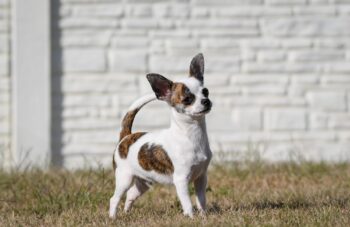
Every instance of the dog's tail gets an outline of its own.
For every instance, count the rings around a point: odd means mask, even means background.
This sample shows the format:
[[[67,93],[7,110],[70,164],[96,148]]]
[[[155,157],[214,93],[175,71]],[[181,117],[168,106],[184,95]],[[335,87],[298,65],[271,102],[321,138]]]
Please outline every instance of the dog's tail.
[[[150,94],[142,97],[137,100],[130,106],[128,111],[124,117],[121,124],[121,130],[119,140],[120,141],[125,137],[130,134],[131,134],[131,131],[134,119],[139,110],[145,105],[150,102],[156,99],[156,97],[154,94]]]

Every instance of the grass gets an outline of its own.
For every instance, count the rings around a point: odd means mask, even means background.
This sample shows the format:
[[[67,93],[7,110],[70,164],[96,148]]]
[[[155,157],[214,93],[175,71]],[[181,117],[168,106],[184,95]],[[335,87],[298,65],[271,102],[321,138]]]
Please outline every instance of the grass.
[[[96,170],[71,172],[53,169],[47,172],[35,170],[23,173],[16,172],[10,173],[0,172],[0,226],[107,226],[111,225],[128,226],[233,226],[348,226],[350,222],[350,164],[337,164],[333,165],[308,163],[269,165],[260,163],[244,165],[231,163],[225,167],[217,165],[210,168],[209,183],[207,191],[208,203],[208,213],[206,218],[202,218],[197,215],[193,220],[182,216],[181,209],[173,187],[167,186],[156,186],[137,201],[131,213],[123,214],[120,205],[117,220],[113,221],[109,220],[107,211],[110,197],[114,188],[113,174],[111,170]],[[192,195],[194,188],[190,188]]]

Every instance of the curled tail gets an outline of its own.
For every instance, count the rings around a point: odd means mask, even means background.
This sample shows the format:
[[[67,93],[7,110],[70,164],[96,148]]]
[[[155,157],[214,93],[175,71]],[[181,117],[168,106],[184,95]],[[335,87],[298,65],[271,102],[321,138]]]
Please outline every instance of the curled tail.
[[[121,128],[122,126],[119,139],[120,142],[126,136],[131,134],[131,131],[134,119],[139,110],[145,105],[150,102],[156,99],[155,95],[154,94],[150,94],[142,97],[135,101],[130,107],[128,111],[124,117],[122,121]]]

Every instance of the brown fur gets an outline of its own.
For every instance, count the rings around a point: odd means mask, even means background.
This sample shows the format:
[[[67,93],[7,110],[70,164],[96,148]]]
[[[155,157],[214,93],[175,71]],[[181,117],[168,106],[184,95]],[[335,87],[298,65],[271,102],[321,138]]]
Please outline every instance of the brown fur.
[[[121,142],[118,147],[119,155],[122,159],[125,159],[127,157],[129,149],[129,147],[133,144],[141,137],[145,134],[147,134],[144,132],[138,132],[126,136]]]
[[[150,145],[146,142],[141,148],[138,155],[138,160],[141,167],[146,170],[149,171],[153,170],[159,173],[164,174],[171,174],[174,172],[174,168],[172,163],[165,150],[159,145],[153,145],[155,144]]]
[[[173,106],[175,106],[177,104],[181,104],[184,96],[185,95],[185,91],[186,87],[183,83],[174,83],[172,87],[172,95],[170,100],[170,104]]]
[[[134,109],[136,110],[129,111],[124,117],[122,123],[122,129],[120,133],[119,141],[121,141],[126,136],[131,134],[131,130],[134,119],[139,109]]]

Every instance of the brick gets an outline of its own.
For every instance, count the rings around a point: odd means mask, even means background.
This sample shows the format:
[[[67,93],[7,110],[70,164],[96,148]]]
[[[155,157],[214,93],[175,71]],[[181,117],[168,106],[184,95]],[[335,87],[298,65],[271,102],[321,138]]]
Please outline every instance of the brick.
[[[330,84],[343,84],[350,83],[350,77],[347,75],[326,75],[328,76],[324,76],[321,78],[321,82],[323,83]]]
[[[254,131],[261,130],[262,126],[262,114],[260,109],[256,108],[239,108],[241,109],[234,110],[232,114],[232,119],[234,128],[238,130],[249,131]]]
[[[245,17],[249,18],[254,17],[260,17],[279,16],[288,16],[292,15],[292,9],[288,8],[278,7],[263,7],[265,8],[258,6],[248,6],[244,7],[240,6],[234,6],[236,7],[231,7],[219,8],[213,9],[213,15],[220,18],[228,18]]]
[[[315,91],[307,93],[307,99],[309,104],[311,108],[319,110],[339,111],[343,111],[346,110],[346,97],[345,93],[341,92],[333,91]]]
[[[297,6],[299,7],[294,7],[293,10],[294,15],[301,15],[303,16],[308,15],[327,16],[331,16],[336,14],[336,8],[333,6],[328,5],[324,6],[313,6],[309,7],[301,6],[303,7]]]
[[[65,49],[63,52],[63,70],[66,72],[102,72],[106,70],[106,57],[103,49],[91,48],[74,48],[70,49]]]
[[[134,75],[130,74],[121,75],[117,74],[109,75],[110,74],[104,75],[93,74],[91,75],[87,74],[81,75],[77,75],[73,74],[68,76],[64,76],[58,79],[53,77],[53,83],[61,83],[61,88],[53,87],[53,92],[76,93],[97,93],[110,92],[114,93],[118,92],[122,93],[123,92],[136,92],[136,78]]]
[[[327,113],[323,112],[317,112],[313,113],[310,113],[309,118],[309,124],[311,129],[326,129],[328,126],[329,115]]]
[[[311,48],[312,44],[312,40],[311,39],[299,38],[287,38],[282,41],[281,40],[281,45],[283,48],[290,49],[302,49]]]
[[[266,4],[271,5],[302,5],[306,4],[307,1],[305,0],[266,0]]]
[[[276,49],[280,47],[280,40],[274,39],[262,39],[258,38],[260,39],[253,39],[248,41],[246,40],[242,41],[241,44],[244,48],[247,48],[255,50],[270,49]]]
[[[109,4],[104,3],[100,4],[96,4],[88,5],[90,4],[82,5],[83,4],[73,7],[72,11],[73,15],[81,16],[96,17],[119,17],[123,16],[123,10],[122,5],[118,4],[108,3]]]
[[[252,85],[256,84],[257,85],[267,83],[272,84],[276,84],[276,86],[287,85],[288,81],[289,80],[287,76],[282,76],[277,74],[275,75],[236,75],[232,77],[231,81],[233,84],[242,85]]]
[[[162,73],[166,73],[164,72],[171,73],[175,72],[178,73],[184,73],[188,71],[188,69],[191,59],[191,57],[168,56],[162,56],[158,55],[160,56],[151,56],[150,59],[150,71]]]
[[[248,73],[312,73],[317,72],[321,70],[321,67],[318,65],[299,63],[301,64],[286,64],[278,63],[280,64],[264,63],[243,63],[242,67],[242,71]]]
[[[65,130],[103,130],[101,129],[111,130],[116,129],[119,123],[114,119],[109,119],[89,118],[82,118],[80,119],[65,119],[62,123],[62,129]]]
[[[331,49],[336,49],[345,48],[347,44],[348,40],[346,39],[347,38],[343,39],[339,37],[339,38],[336,39],[332,38],[327,38],[317,39],[313,41],[314,45],[317,49],[326,49],[324,48]]]
[[[108,32],[84,32],[74,33],[70,31],[71,32],[65,32],[62,34],[61,41],[62,46],[67,47],[72,47],[70,46],[77,47],[93,47],[95,46],[100,47],[98,46],[104,47],[108,46],[112,35],[112,32],[106,31]]]
[[[147,68],[147,56],[146,51],[142,51],[134,50],[136,51],[126,50],[116,50],[118,49],[111,51],[110,58],[111,66],[111,70],[115,72],[145,72]]]
[[[164,105],[160,108],[154,107],[153,103],[145,107],[144,111],[140,112],[138,115],[134,125],[135,131],[145,130],[143,128],[147,128],[151,130],[153,129],[162,128],[168,127],[170,123],[170,113],[169,108],[165,105]],[[155,113],[157,113],[157,117],[155,119]]]
[[[156,19],[142,18],[136,18],[132,19],[124,19],[122,22],[122,26],[123,28],[142,29],[152,29],[157,28],[160,22],[159,23]]]
[[[179,37],[184,38],[192,36],[190,30],[186,29],[179,29],[177,30],[172,31],[164,30],[159,30],[149,31],[149,36],[152,38],[175,38]]]
[[[264,122],[266,129],[270,131],[279,130],[305,130],[307,126],[306,125],[306,113],[304,109],[288,108],[269,108],[265,110],[264,115]]]
[[[62,102],[62,106],[65,107],[75,107],[84,106],[103,107],[110,106],[111,100],[110,101],[110,96],[106,95],[99,95],[95,94],[91,95],[83,94],[66,94],[63,98]]]
[[[240,60],[238,56],[236,59],[236,57],[228,55],[227,56],[223,55],[221,56],[210,56],[206,57],[206,72],[218,72],[222,71],[231,72],[238,72],[239,70],[239,66]]]
[[[350,64],[347,62],[336,62],[334,63],[325,65],[324,67],[324,71],[330,73],[350,73]]]
[[[264,20],[262,23],[262,30],[264,35],[269,35],[285,37],[286,36],[339,36],[346,36],[350,35],[350,31],[346,28],[350,27],[350,21],[346,20],[338,19],[320,19],[316,18],[314,19],[284,19]]]
[[[228,85],[230,86],[226,86],[218,88],[212,89],[210,90],[210,94],[214,97],[218,98],[231,96],[240,94],[241,92],[241,88],[233,85]]]
[[[344,59],[345,59],[345,53],[341,51],[299,51],[297,52],[291,52],[290,57],[289,57],[291,61],[299,62],[314,61],[328,61],[326,62],[334,61],[338,61]]]
[[[111,46],[115,48],[121,49],[140,48],[146,48],[150,45],[150,41],[146,38],[144,37],[126,36],[119,36],[114,38],[113,38],[111,42]]]
[[[209,89],[210,91],[210,88],[224,86],[228,84],[229,84],[229,76],[224,74],[215,74],[205,73],[205,77],[204,82],[205,80],[205,85],[209,87]]]
[[[216,38],[212,39],[203,39],[201,42],[201,47],[205,50],[215,50],[220,49],[221,52],[221,50],[230,49],[237,49],[238,51],[239,47],[240,47],[238,42],[230,38]]]
[[[286,58],[286,53],[283,51],[262,51],[258,53],[258,60],[262,62],[277,62],[284,61]]]
[[[320,77],[319,75],[315,75],[312,74],[308,75],[295,75],[291,77],[291,80],[292,84],[316,84],[320,81]]]
[[[230,5],[243,5],[252,5],[258,4],[259,5],[263,3],[263,1],[261,0],[218,0],[214,1],[210,0],[195,0],[194,3],[196,5],[209,5],[207,6],[216,5],[221,5],[225,6]]]
[[[62,166],[63,168],[71,171],[83,169],[98,169],[105,168],[107,169],[111,167],[111,154],[100,154],[102,150],[112,150],[114,149],[113,145],[106,146],[87,144],[86,146],[82,146],[74,148],[68,147],[63,147],[64,156]],[[89,151],[94,154],[85,153],[86,151]]]
[[[183,25],[184,27],[195,28],[218,28],[216,29],[225,28],[232,28],[230,29],[245,28],[249,29],[253,28],[257,28],[257,22],[254,20],[246,20],[226,19],[210,19],[212,20],[204,19],[189,19],[191,20],[186,20]]]
[[[170,18],[168,17],[175,18],[185,18],[189,17],[190,13],[190,8],[188,4],[155,4],[153,7],[153,13],[155,17],[160,18]]]
[[[310,0],[311,5],[312,4],[316,4],[314,5],[319,4],[328,4],[328,0]]]
[[[101,144],[107,144],[116,143],[118,138],[117,137],[118,132],[115,130],[97,130],[95,131],[78,131],[69,133],[69,139],[70,139],[72,143],[96,143],[96,145]]]
[[[350,114],[348,113],[340,113],[342,114],[338,114],[330,115],[329,120],[329,127],[333,129],[350,129]]]
[[[242,87],[242,93],[245,95],[258,95],[262,94],[279,95],[284,95],[286,92],[286,87],[282,85],[277,86],[276,84],[260,84],[256,85],[246,86]]]
[[[61,29],[70,29],[77,28],[75,29],[88,28],[95,28],[99,29],[104,28],[117,28],[119,25],[119,21],[114,19],[115,18],[108,18],[104,17],[100,18],[86,17],[70,17],[68,18],[64,18],[59,21],[59,25]]]
[[[170,39],[165,41],[165,46],[168,50],[169,51],[176,52],[180,50],[191,50],[193,51],[198,50],[199,46],[199,44],[198,40],[190,39]]]
[[[258,29],[256,28],[239,28],[232,30],[222,28],[220,29],[204,29],[196,30],[193,32],[195,37],[221,37],[226,38],[230,37],[234,38],[241,37],[255,37],[259,35],[260,34]]]
[[[210,14],[209,9],[202,7],[196,7],[192,9],[191,12],[191,16],[194,18],[204,18],[209,16]]]
[[[208,127],[210,130],[221,131],[232,131],[233,126],[232,121],[232,116],[229,114],[232,110],[230,108],[224,107],[219,110],[221,111],[215,111],[215,105],[213,109],[206,117],[206,119]]]
[[[144,4],[140,5],[139,4],[137,5],[126,5],[125,8],[125,12],[126,16],[131,17],[151,17],[152,15],[152,9],[151,5]]]

